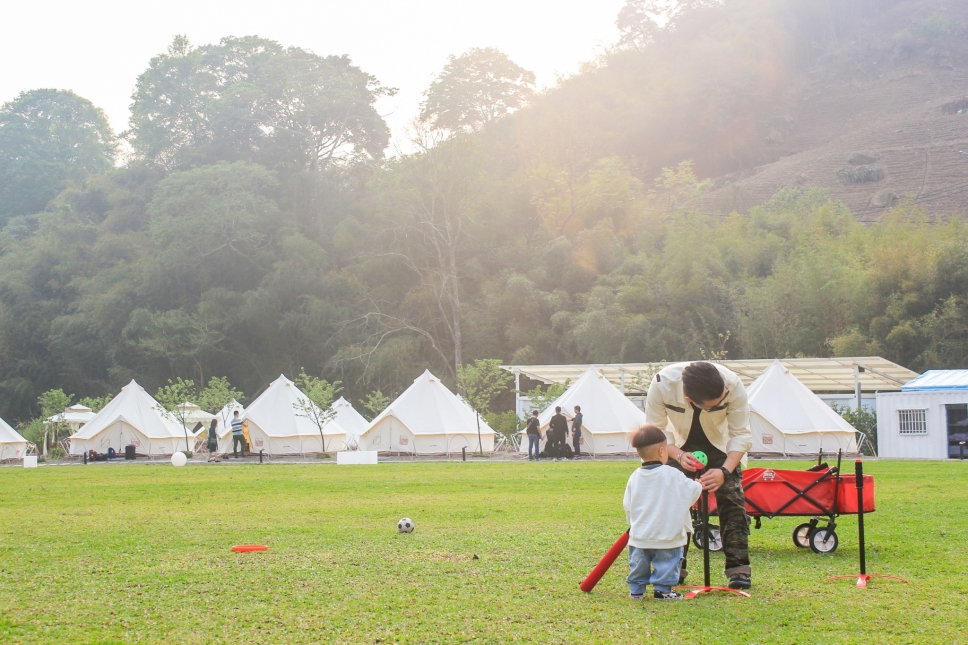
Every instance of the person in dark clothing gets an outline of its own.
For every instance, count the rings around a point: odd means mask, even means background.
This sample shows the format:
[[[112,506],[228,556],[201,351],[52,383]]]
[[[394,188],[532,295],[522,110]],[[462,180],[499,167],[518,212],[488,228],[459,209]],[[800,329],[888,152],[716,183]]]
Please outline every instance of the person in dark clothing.
[[[528,421],[526,431],[529,443],[528,451],[529,459],[536,461],[540,459],[539,455],[540,445],[540,432],[538,416],[538,412],[536,409]]]
[[[572,422],[572,437],[574,453],[574,458],[580,458],[580,442],[582,434],[582,423],[583,417],[580,406],[574,406],[574,416]]]
[[[562,450],[564,446],[568,431],[568,423],[566,417],[561,412],[560,406],[556,406],[555,410],[556,414],[550,420],[548,433],[549,439],[546,448],[548,455],[557,460],[561,458]]]
[[[217,427],[218,423],[217,418],[213,418],[208,430],[207,447],[210,454],[208,461],[220,461],[218,453],[218,429]]]

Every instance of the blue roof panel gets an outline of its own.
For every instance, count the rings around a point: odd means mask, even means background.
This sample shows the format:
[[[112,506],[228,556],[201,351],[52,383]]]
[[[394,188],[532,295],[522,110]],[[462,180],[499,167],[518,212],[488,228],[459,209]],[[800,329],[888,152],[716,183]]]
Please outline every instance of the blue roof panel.
[[[968,370],[929,370],[902,386],[902,392],[917,391],[937,391],[960,390],[968,390]]]

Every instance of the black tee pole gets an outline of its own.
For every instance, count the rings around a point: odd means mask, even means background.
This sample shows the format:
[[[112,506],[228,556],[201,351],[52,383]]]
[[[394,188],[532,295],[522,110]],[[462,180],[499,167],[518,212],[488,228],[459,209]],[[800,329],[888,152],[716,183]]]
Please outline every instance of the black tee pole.
[[[855,463],[856,486],[858,505],[858,526],[859,548],[860,572],[862,575],[866,574],[866,557],[865,544],[864,521],[864,492],[863,469],[862,461],[859,458]]]

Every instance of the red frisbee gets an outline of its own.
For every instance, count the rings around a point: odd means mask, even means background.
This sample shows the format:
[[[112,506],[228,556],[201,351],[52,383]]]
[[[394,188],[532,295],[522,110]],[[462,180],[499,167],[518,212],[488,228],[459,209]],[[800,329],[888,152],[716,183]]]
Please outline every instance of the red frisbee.
[[[250,544],[248,545],[236,545],[231,547],[231,551],[239,553],[261,551],[268,551],[268,546],[264,545]]]

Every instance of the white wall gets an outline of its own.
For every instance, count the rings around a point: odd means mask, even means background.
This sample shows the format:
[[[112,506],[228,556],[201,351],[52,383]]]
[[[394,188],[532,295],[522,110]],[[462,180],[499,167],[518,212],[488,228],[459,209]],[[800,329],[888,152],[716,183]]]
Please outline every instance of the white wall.
[[[878,456],[886,458],[915,458],[948,459],[948,445],[946,405],[968,403],[968,391],[950,391],[948,392],[906,392],[880,393],[876,395],[877,417]],[[897,411],[904,409],[925,409],[927,435],[900,435]]]

